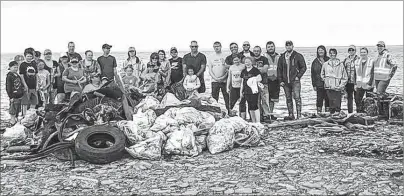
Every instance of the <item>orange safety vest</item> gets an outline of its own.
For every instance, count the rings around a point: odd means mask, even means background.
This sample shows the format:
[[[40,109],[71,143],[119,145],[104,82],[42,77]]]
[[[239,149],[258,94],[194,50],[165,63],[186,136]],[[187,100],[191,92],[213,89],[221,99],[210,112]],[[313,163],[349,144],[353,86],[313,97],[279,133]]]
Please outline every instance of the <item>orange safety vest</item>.
[[[388,53],[386,51],[383,55],[379,55],[375,63],[374,74],[375,80],[378,80],[385,81],[389,79],[390,72],[391,68],[391,65],[388,65],[387,60]]]
[[[373,84],[372,82],[372,86],[370,86],[366,83],[370,82],[371,77],[371,73],[372,67],[374,64],[374,63],[373,59],[368,58],[366,62],[366,64],[364,68],[362,65],[362,58],[358,58],[354,63],[356,71],[356,85],[358,88],[362,88],[368,90],[372,88]]]
[[[264,55],[268,60],[269,64],[267,73],[268,77],[268,79],[272,80],[272,82],[274,77],[275,79],[276,81],[277,75],[277,66],[280,55],[276,55],[275,57],[275,61],[273,61],[271,57],[268,53],[264,53]]]

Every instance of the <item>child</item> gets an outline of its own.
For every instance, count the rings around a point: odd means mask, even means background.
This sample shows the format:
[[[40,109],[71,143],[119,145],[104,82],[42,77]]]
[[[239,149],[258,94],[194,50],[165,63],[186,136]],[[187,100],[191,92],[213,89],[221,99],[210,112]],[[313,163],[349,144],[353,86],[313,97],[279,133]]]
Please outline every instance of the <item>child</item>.
[[[17,118],[19,113],[21,110],[21,99],[24,95],[24,91],[22,81],[18,73],[18,62],[14,61],[13,61],[9,63],[9,70],[10,70],[6,78],[6,90],[10,100],[10,104],[9,113],[11,117],[11,123],[14,124],[17,122]]]
[[[26,89],[23,97],[22,98],[21,103],[23,106],[23,115],[25,116],[27,109],[32,108],[36,108],[34,107],[38,104],[37,83],[37,66],[34,60],[34,51],[30,48],[28,48],[24,50],[25,62],[21,63],[20,67],[19,68],[19,72],[23,79],[23,84],[25,89]]]
[[[240,92],[240,97],[245,97],[246,100],[248,104],[249,112],[249,113],[251,117],[251,121],[254,123],[259,123],[260,121],[260,111],[258,105],[258,95],[259,91],[258,89],[258,85],[262,80],[260,71],[255,67],[253,67],[254,61],[254,59],[250,57],[245,57],[245,60],[244,58],[246,68],[242,71],[240,76],[242,79],[242,83]]]
[[[156,68],[156,65],[152,63],[148,63],[147,65],[147,69],[142,73],[143,82],[142,89],[142,93],[152,93],[156,91],[157,91],[157,84],[160,76],[158,73],[158,68]]]
[[[101,75],[97,73],[95,74],[91,74],[90,79],[90,83],[85,86],[82,92],[84,95],[84,93],[88,93],[99,89],[100,88],[102,84],[101,83]]]
[[[241,60],[239,56],[234,56],[233,59],[233,65],[230,66],[227,81],[227,91],[229,95],[229,105],[230,103],[229,110],[229,115],[232,116],[236,115],[235,112],[231,111],[240,97],[240,92],[241,84],[242,80],[240,76],[243,69],[244,70],[245,69],[245,65],[240,63],[240,59]],[[239,108],[240,114],[240,115],[244,120],[246,117],[246,101],[244,97],[243,97],[240,102]]]
[[[194,70],[190,67],[186,67],[188,68],[186,69],[188,74],[184,79],[183,85],[186,91],[186,98],[187,98],[191,95],[195,93],[198,93],[197,89],[201,86],[201,84],[199,78],[194,74]]]
[[[45,63],[43,60],[39,59],[38,62],[37,67],[38,65],[38,75],[37,73],[38,80],[37,78],[38,84],[38,88],[37,86],[38,92],[38,96],[40,99],[38,106],[44,106],[44,104],[48,104],[49,102],[49,96],[48,89],[50,85],[50,73],[45,69]]]
[[[137,76],[133,75],[134,70],[132,66],[129,66],[124,68],[125,72],[126,75],[122,78],[122,80],[125,90],[128,90],[132,88],[140,86],[139,85],[139,78],[138,80]]]

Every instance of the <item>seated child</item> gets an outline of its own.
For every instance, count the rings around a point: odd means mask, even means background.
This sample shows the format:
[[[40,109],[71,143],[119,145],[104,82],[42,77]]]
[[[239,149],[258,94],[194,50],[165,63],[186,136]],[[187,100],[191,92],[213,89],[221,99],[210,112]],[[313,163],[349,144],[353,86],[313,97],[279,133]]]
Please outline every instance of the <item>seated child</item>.
[[[131,89],[136,88],[139,86],[139,78],[134,75],[133,74],[134,69],[130,66],[127,67],[125,67],[125,74],[122,79],[122,80],[125,90],[129,90],[128,91]]]
[[[194,74],[194,70],[190,67],[188,67],[187,70],[188,75],[186,76],[184,80],[183,85],[186,91],[186,98],[187,98],[191,95],[195,93],[198,93],[197,90],[201,85],[199,78]]]
[[[159,79],[158,68],[156,70],[156,66],[154,64],[148,63],[147,66],[147,68],[142,74],[143,83],[140,89],[142,93],[152,93],[156,91],[157,89],[157,84]]]
[[[85,86],[82,92],[83,94],[86,93],[92,92],[99,89],[102,85],[101,82],[101,78],[100,74],[91,74],[90,77],[90,83]]]

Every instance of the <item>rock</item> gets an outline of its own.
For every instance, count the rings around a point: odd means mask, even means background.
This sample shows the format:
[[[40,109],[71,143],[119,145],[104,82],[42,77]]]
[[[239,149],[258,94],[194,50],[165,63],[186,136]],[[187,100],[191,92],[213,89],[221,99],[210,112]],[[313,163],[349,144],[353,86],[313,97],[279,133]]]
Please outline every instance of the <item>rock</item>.
[[[233,184],[238,184],[239,181],[224,181],[224,183]]]
[[[322,187],[321,184],[306,182],[300,185],[302,185],[302,186],[310,188],[315,188],[320,189]]]
[[[212,191],[217,192],[221,192],[226,190],[226,188],[224,187],[214,187],[210,188]]]
[[[341,180],[341,182],[348,183],[350,183],[354,181],[355,180],[351,177],[347,178],[345,178]]]
[[[378,184],[388,184],[392,181],[377,181],[379,182],[375,182]]]
[[[192,195],[196,195],[200,192],[196,190],[187,190],[187,191],[182,194],[184,195],[188,195],[186,196]]]
[[[298,190],[293,186],[288,184],[278,183],[278,185],[284,187],[288,190]]]
[[[269,162],[270,164],[275,165],[279,164],[279,161],[276,159],[270,159]]]
[[[267,182],[268,184],[272,184],[277,183],[280,181],[278,180],[269,179]]]
[[[250,188],[238,188],[240,189],[236,189],[234,192],[234,193],[239,194],[252,194],[253,190]]]
[[[185,188],[191,186],[187,183],[182,183],[178,185],[178,187],[183,188]]]
[[[101,181],[101,184],[104,185],[109,185],[114,183],[114,181],[112,180],[105,180]]]
[[[314,181],[321,181],[322,180],[322,176],[317,176],[314,178],[310,180]]]
[[[351,166],[357,167],[355,166],[362,166],[366,164],[364,162],[356,161],[355,161],[351,163]]]
[[[234,190],[232,189],[228,189],[224,191],[225,196],[226,195],[235,193],[234,192]]]
[[[81,173],[86,172],[90,169],[84,168],[77,168],[70,170],[73,172]]]
[[[170,182],[174,182],[178,180],[174,178],[173,178],[169,178],[165,181]]]
[[[170,190],[166,190],[156,189],[151,189],[150,192],[156,194],[165,194],[170,193]]]
[[[326,195],[325,191],[312,189],[313,190],[308,191],[307,193],[310,195]]]
[[[394,170],[390,172],[390,175],[394,177],[399,177],[403,175],[403,172],[400,170]]]
[[[263,165],[259,164],[256,164],[256,166],[262,169],[268,169],[268,166]]]
[[[359,192],[359,196],[365,196],[374,195],[374,193],[370,192],[367,190],[364,191],[360,193]]]
[[[287,175],[294,176],[298,174],[299,172],[295,170],[288,170],[284,171],[284,174]]]

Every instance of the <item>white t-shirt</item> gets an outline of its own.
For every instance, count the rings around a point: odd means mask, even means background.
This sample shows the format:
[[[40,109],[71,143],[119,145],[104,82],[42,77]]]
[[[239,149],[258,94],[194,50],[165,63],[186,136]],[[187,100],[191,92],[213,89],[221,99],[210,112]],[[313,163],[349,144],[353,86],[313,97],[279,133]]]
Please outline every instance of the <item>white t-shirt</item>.
[[[224,53],[220,53],[220,54],[215,53],[208,58],[208,64],[212,71],[215,77],[219,78],[222,77],[228,73],[228,68],[225,64],[226,55]],[[220,81],[214,80],[212,77],[212,81],[217,82],[222,82],[226,81],[226,78]]]

